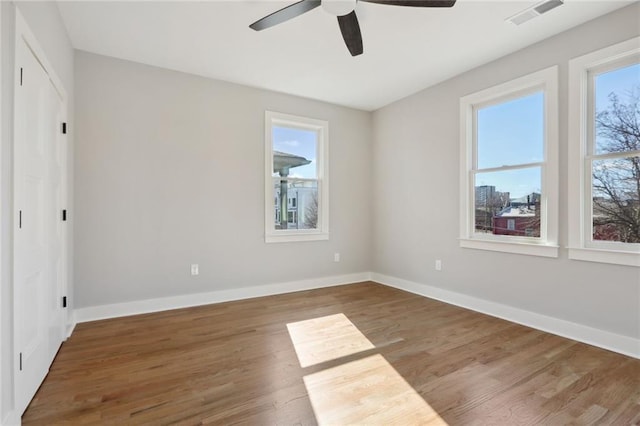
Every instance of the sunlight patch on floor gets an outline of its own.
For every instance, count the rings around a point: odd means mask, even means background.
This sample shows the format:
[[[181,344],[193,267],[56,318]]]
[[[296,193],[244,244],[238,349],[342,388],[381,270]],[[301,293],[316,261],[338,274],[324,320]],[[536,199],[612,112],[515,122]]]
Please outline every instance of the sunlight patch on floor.
[[[360,359],[348,362],[304,376],[304,381],[317,422],[321,425],[341,425],[356,424],[379,425],[448,425],[404,379],[381,354],[368,355],[363,353]],[[371,350],[376,348],[343,313],[286,324],[300,364],[304,368]]]
[[[300,364],[303,368],[336,359],[371,349],[376,348],[344,314],[338,314],[286,324]]]
[[[381,355],[377,354],[305,376],[304,381],[317,420],[320,425],[354,424],[383,425],[448,425]]]

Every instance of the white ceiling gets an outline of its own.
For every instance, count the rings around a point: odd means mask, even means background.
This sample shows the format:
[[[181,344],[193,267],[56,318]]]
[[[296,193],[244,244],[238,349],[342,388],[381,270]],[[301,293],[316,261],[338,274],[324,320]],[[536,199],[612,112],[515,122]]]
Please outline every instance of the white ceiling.
[[[626,5],[634,0],[566,0],[564,5],[520,26],[507,23],[505,19],[539,1],[502,1],[460,0],[452,9],[427,9],[381,5],[359,2],[356,9],[363,38],[364,54],[351,58],[341,37],[336,18],[319,8],[280,25],[257,33],[247,26],[264,16],[296,1],[287,2],[266,0],[254,1],[229,0],[192,2],[180,1],[87,1],[59,2],[59,7],[73,45],[77,49],[213,78],[272,90],[366,110],[374,110],[432,85]]]

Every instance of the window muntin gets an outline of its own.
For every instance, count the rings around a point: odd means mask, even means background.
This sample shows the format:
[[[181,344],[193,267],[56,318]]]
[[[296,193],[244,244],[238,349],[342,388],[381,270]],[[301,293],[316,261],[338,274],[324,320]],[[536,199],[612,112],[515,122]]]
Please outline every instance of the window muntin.
[[[558,211],[558,142],[557,67],[554,66],[461,98],[461,178],[460,243],[461,247],[552,257],[557,257]]]
[[[328,179],[327,154],[328,122],[267,111],[265,115],[265,132],[266,150],[265,163],[267,184],[266,189],[266,199],[273,200],[268,206],[265,202],[265,237],[267,242],[286,241],[308,241],[328,238]]]

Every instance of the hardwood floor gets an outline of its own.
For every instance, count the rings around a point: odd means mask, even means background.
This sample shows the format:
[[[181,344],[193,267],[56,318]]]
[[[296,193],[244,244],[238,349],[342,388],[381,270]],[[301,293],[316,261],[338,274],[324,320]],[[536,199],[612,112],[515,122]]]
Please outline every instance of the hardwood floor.
[[[480,424],[593,424],[640,425],[640,360],[625,356],[377,284],[363,283],[351,285],[80,324],[68,341],[64,343],[48,375],[23,417],[24,425],[81,424],[256,424],[419,424],[475,425]]]

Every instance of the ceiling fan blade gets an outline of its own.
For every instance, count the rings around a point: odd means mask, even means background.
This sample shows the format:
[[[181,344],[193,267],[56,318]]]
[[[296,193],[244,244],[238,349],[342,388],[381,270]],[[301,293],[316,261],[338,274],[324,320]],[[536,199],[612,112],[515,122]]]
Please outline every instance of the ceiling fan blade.
[[[284,22],[303,14],[321,5],[321,0],[302,0],[268,15],[248,26],[257,32]]]
[[[423,7],[453,7],[457,0],[357,0],[359,1],[371,3],[400,6]]]
[[[355,11],[353,11],[347,15],[337,16],[340,29],[344,40],[352,56],[356,56],[363,53],[363,46],[360,28]]]

